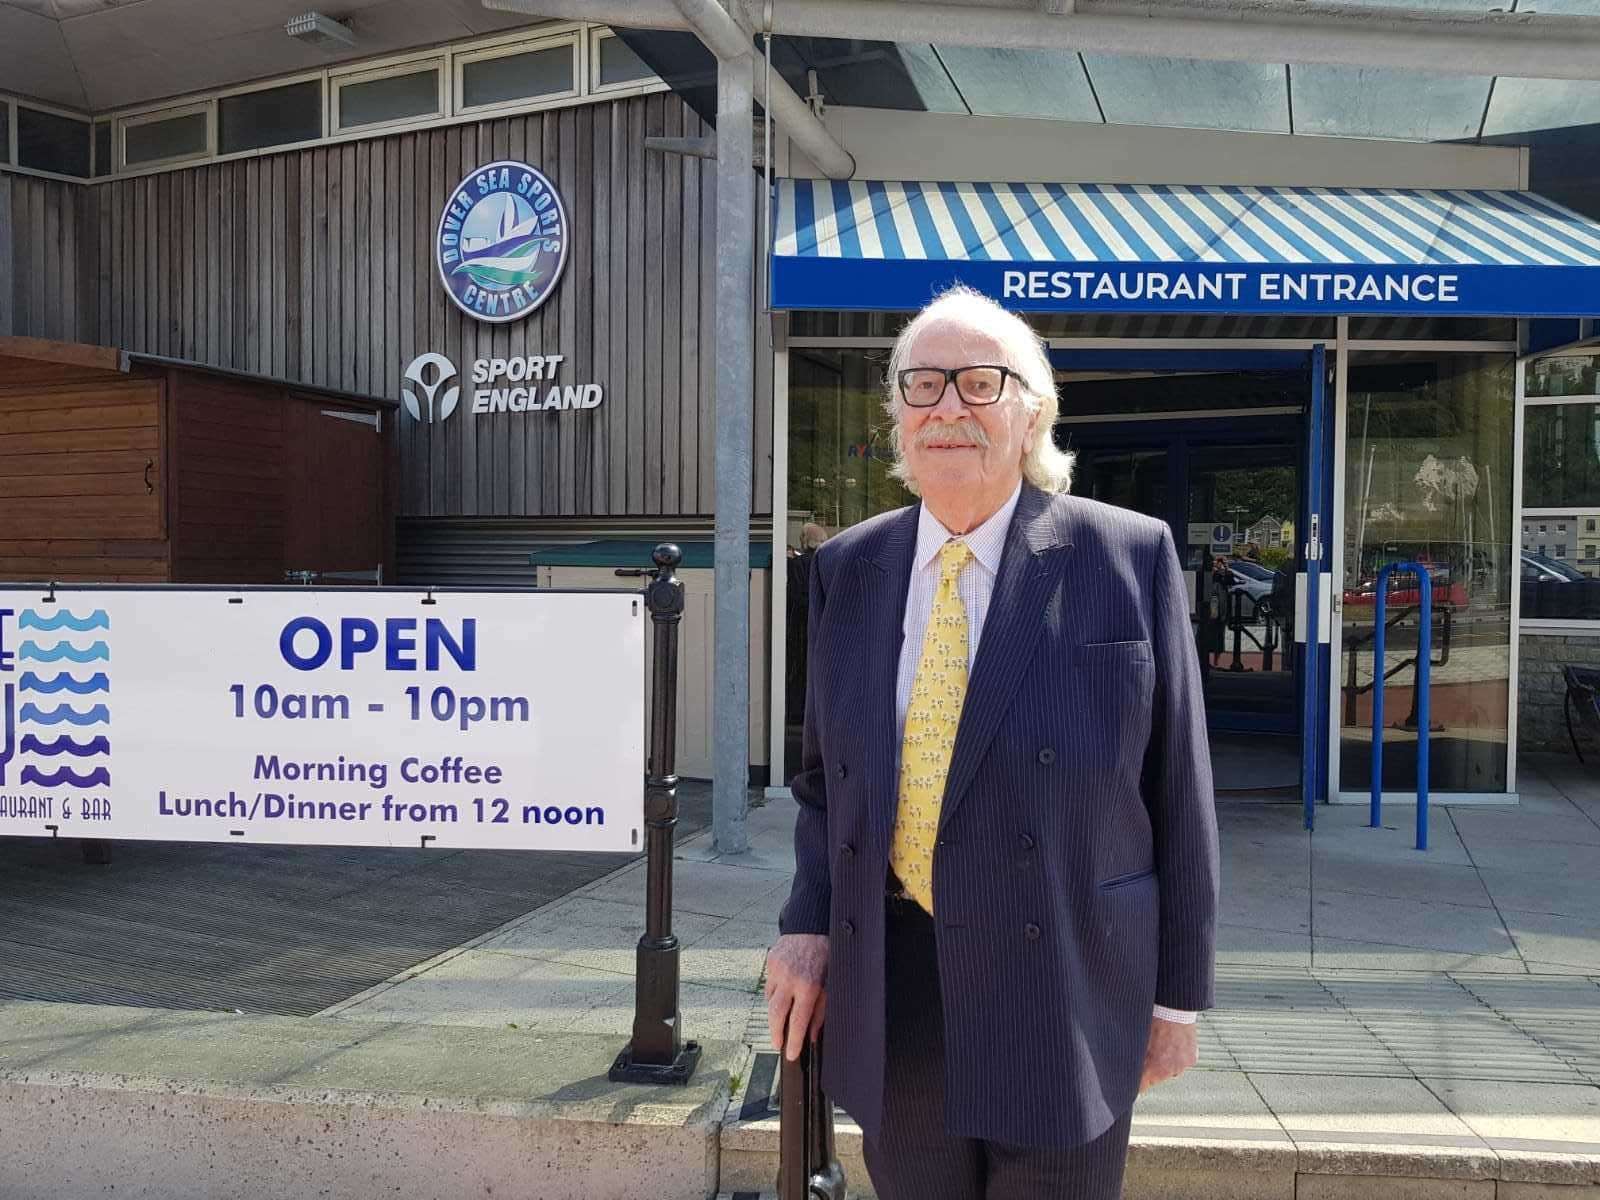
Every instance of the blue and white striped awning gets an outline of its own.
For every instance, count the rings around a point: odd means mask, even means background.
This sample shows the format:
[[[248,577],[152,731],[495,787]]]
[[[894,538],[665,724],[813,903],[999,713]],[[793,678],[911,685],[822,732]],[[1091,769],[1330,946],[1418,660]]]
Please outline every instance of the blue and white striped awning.
[[[1346,313],[1589,317],[1600,312],[1600,224],[1533,193],[1509,191],[781,180],[775,200],[771,299],[775,308],[915,310],[952,282],[964,282],[1017,309],[1092,312]]]

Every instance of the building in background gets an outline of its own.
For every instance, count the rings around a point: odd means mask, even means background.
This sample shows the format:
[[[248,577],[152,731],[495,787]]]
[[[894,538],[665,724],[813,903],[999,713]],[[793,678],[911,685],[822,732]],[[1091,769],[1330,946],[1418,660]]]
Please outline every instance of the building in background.
[[[1558,310],[1552,295],[1600,297],[1600,97],[1595,80],[1463,67],[1459,74],[1315,61],[1308,42],[1273,61],[984,46],[979,9],[947,8],[944,41],[779,31],[771,70],[811,102],[857,166],[852,181],[830,180],[777,129],[770,190],[749,218],[772,237],[759,256],[752,405],[751,774],[778,787],[789,777],[798,722],[785,561],[808,521],[831,533],[909,499],[888,471],[882,364],[903,315],[949,278],[983,276],[1047,338],[1065,397],[1058,438],[1078,453],[1077,491],[1166,518],[1198,579],[1220,522],[1288,555],[1207,685],[1216,732],[1243,731],[1269,786],[1354,795],[1370,745],[1372,579],[1384,561],[1419,555],[1435,569],[1439,616],[1434,787],[1465,798],[1514,795],[1517,749],[1564,738],[1552,684],[1562,660],[1600,657],[1600,412],[1591,306]],[[603,578],[621,548],[668,536],[709,546],[713,517],[715,164],[692,152],[716,115],[716,62],[670,5],[530,0],[525,15],[454,0],[426,7],[372,0],[342,14],[350,36],[311,46],[286,34],[279,9],[217,2],[205,24],[175,0],[76,9],[0,2],[0,334],[97,344],[401,403],[395,556],[399,582],[467,585]],[[1169,263],[1294,275],[1290,291],[1196,298],[1135,292]],[[1413,301],[1294,293],[1327,264],[1358,264],[1381,281],[1420,261],[1431,280]],[[1452,312],[1434,277],[1486,268],[1517,282],[1499,303]],[[1138,281],[1074,304],[1053,271],[1082,261],[1122,264]],[[529,167],[560,199],[559,235],[537,191],[489,197],[496,163]],[[1425,50],[1455,19],[1438,10],[1409,16],[1417,62],[1466,62]],[[702,707],[710,691],[710,615],[687,684]],[[872,29],[922,6],[871,0],[852,9]],[[1597,36],[1581,4],[1522,29],[1569,21],[1573,47]],[[1151,45],[1167,45],[1193,13],[1148,13]],[[1321,545],[1324,585],[1308,609],[1305,541]],[[1400,668],[1388,709],[1405,713],[1412,670]],[[1398,795],[1414,770],[1403,751],[1387,756]],[[1019,265],[1020,280],[984,274],[999,259]],[[1391,640],[1390,670],[1406,658],[1404,630]],[[812,18],[798,1],[777,17]]]

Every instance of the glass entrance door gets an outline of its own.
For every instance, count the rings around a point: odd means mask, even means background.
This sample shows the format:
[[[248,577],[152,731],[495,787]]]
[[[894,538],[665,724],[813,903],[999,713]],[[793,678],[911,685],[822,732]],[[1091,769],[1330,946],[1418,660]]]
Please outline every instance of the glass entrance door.
[[[1150,421],[1074,426],[1068,440],[1077,455],[1072,492],[1166,520],[1173,528],[1189,581],[1191,619],[1204,682],[1209,727],[1214,731],[1291,735],[1299,730],[1295,623],[1295,532],[1300,516],[1300,452],[1292,422],[1271,419],[1252,432],[1251,421],[1232,418],[1219,421]]]
[[[1064,409],[1098,416],[1067,416],[1057,438],[1076,454],[1073,493],[1145,513],[1168,522],[1189,580],[1190,617],[1203,680],[1218,792],[1269,793],[1285,801],[1299,797],[1307,772],[1301,756],[1310,660],[1306,659],[1303,550],[1308,501],[1310,355],[1276,356],[1263,370],[1249,370],[1239,355],[1211,371],[1202,353],[1173,370],[1140,372],[1138,363],[1119,353],[1116,373],[1096,371],[1092,352],[1073,352],[1073,365],[1085,368],[1063,379]]]

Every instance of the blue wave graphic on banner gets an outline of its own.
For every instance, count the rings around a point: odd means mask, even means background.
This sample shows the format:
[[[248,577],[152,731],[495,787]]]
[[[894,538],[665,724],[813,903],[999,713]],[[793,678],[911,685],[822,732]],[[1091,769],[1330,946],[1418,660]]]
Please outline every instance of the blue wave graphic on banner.
[[[69,767],[62,767],[54,772],[43,772],[31,766],[24,766],[20,773],[20,784],[25,785],[31,782],[41,787],[52,788],[69,784],[76,787],[87,788],[101,786],[109,786],[111,779],[109,769],[102,767],[81,775],[74,771]]]
[[[103,672],[98,672],[86,680],[79,680],[65,672],[47,679],[30,672],[24,672],[19,682],[19,690],[51,694],[65,691],[80,695],[111,691],[108,676]]]
[[[95,629],[110,630],[109,615],[103,610],[96,610],[87,616],[81,618],[66,610],[59,610],[50,616],[44,616],[33,610],[26,610],[21,615],[18,622],[19,629],[33,629],[50,632],[65,628],[78,632],[85,632]]]
[[[48,743],[32,734],[22,736],[18,751],[23,754],[36,754],[42,756],[52,756],[69,755],[81,758],[110,753],[110,741],[105,735],[98,736],[87,742],[81,744],[65,734]]]
[[[99,724],[110,724],[110,714],[106,705],[96,705],[86,713],[80,713],[68,705],[61,705],[51,710],[43,710],[31,703],[23,704],[17,718],[21,721],[42,725],[53,725],[65,722],[81,727]]]
[[[98,641],[86,650],[77,648],[67,641],[62,641],[47,649],[40,647],[32,641],[25,641],[17,652],[18,659],[29,659],[45,662],[54,662],[65,659],[78,663],[85,663],[97,660],[109,661],[110,657],[109,649],[104,641]]]

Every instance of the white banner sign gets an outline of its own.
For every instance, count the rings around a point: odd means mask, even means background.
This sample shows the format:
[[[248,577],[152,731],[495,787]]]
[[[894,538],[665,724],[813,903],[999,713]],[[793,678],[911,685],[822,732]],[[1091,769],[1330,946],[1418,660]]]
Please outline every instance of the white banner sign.
[[[0,591],[0,835],[378,846],[417,846],[619,851],[642,850],[644,746],[644,604],[633,594],[363,592],[312,588],[270,591],[106,590]]]

